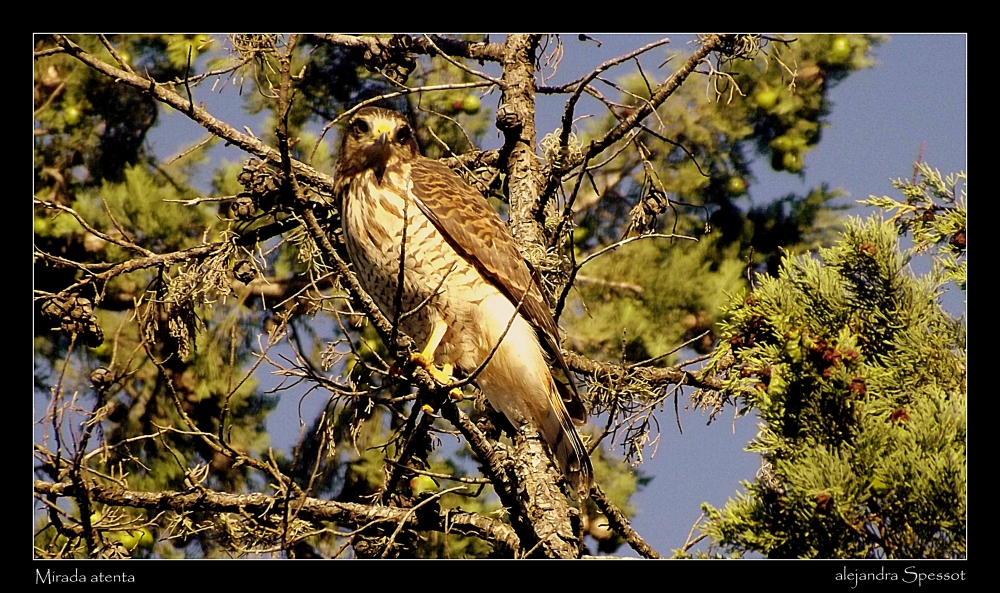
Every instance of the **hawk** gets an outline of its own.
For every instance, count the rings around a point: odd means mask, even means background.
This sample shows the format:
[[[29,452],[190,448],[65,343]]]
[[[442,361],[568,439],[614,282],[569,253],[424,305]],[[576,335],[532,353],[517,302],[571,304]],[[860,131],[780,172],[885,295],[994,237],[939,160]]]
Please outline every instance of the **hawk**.
[[[445,383],[455,369],[472,376],[493,407],[503,413],[515,428],[529,424],[539,431],[571,485],[581,493],[589,490],[593,471],[588,454],[575,428],[566,403],[582,423],[586,413],[571,380],[569,389],[554,380],[546,360],[552,360],[569,377],[569,370],[558,346],[558,328],[539,286],[497,213],[482,195],[448,167],[420,154],[413,129],[403,114],[383,108],[361,108],[347,123],[335,174],[335,192],[341,214],[346,244],[358,280],[387,318],[399,321],[401,331],[426,347],[414,358]]]

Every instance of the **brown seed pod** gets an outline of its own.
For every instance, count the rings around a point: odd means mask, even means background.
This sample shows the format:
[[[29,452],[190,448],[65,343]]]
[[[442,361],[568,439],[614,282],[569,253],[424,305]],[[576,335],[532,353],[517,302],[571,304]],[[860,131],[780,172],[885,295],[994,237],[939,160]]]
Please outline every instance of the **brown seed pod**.
[[[232,202],[231,207],[231,212],[234,217],[240,220],[246,221],[252,219],[256,206],[253,199],[248,195],[242,195]]]
[[[90,377],[92,383],[98,392],[104,392],[112,385],[115,379],[113,372],[105,367],[97,367],[92,373]]]
[[[245,284],[249,284],[256,278],[256,271],[252,263],[246,259],[237,261],[233,268],[233,274],[236,279]]]
[[[959,250],[965,250],[966,246],[966,233],[964,229],[957,231],[949,240],[949,244],[953,247]]]
[[[909,422],[910,418],[908,414],[904,408],[900,408],[892,412],[889,418],[890,422],[896,424],[902,422]]]

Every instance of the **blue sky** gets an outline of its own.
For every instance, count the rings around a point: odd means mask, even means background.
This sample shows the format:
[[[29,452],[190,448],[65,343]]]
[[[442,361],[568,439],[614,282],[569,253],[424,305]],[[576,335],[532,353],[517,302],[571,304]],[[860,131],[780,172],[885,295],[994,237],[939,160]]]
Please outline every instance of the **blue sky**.
[[[833,106],[820,145],[805,156],[804,178],[773,172],[764,158],[752,166],[758,182],[750,187],[750,200],[764,202],[793,192],[802,193],[825,182],[848,193],[847,202],[866,198],[871,194],[897,196],[889,180],[909,176],[923,145],[922,160],[946,173],[967,169],[967,38],[963,35],[893,35],[875,51],[878,66],[853,74],[829,92]],[[659,417],[663,432],[658,451],[641,468],[655,479],[633,499],[639,511],[632,524],[663,555],[683,544],[705,501],[719,507],[736,494],[741,480],[751,480],[759,467],[759,457],[742,450],[757,431],[755,418],[723,418],[706,427],[707,418],[696,412],[682,412],[683,434],[678,434],[671,409]],[[666,36],[673,42],[651,52],[642,60],[644,71],[662,81],[667,75],[655,69],[667,52],[685,48],[690,35],[591,35],[603,43],[579,42],[575,34],[564,36],[565,54],[552,84],[570,81],[606,60]],[[167,156],[205,136],[204,131],[177,112],[165,115],[148,139],[158,154]],[[242,113],[237,89],[229,87],[218,94],[202,91],[196,100],[204,100],[212,113],[239,129],[247,124],[260,136],[260,118]],[[286,392],[268,424],[275,445],[288,450],[298,436],[299,393]],[[557,127],[563,98],[540,98],[537,130],[544,133]],[[945,297],[947,309],[955,315],[964,312],[965,297],[954,289]],[[218,147],[212,155],[240,162],[247,156],[232,148]],[[610,78],[622,77],[635,71],[628,63],[607,73]],[[322,397],[315,394],[303,409],[309,415],[322,405]],[[274,378],[260,372],[261,385],[274,385]],[[496,93],[483,102],[495,106]],[[862,215],[867,211],[859,207],[851,211]]]

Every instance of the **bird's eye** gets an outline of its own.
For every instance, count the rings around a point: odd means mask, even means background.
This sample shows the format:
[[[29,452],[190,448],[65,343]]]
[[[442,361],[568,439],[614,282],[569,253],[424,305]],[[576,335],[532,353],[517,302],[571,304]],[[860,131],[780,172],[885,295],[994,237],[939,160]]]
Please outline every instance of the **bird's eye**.
[[[396,132],[396,142],[400,144],[406,144],[410,139],[412,135],[412,132],[409,126],[403,126]]]
[[[351,127],[352,133],[355,135],[360,135],[368,133],[369,129],[369,125],[364,119],[359,119],[352,122]]]

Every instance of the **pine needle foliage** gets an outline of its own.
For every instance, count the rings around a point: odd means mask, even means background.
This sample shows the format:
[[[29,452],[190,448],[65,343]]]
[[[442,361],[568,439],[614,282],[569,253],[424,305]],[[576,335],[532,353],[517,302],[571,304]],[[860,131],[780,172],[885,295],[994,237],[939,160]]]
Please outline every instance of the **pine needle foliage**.
[[[751,551],[775,558],[962,558],[966,550],[966,361],[964,320],[952,318],[939,303],[943,285],[951,278],[938,267],[928,275],[916,276],[908,266],[910,257],[924,245],[902,252],[894,224],[875,215],[865,221],[852,218],[838,244],[813,256],[785,257],[776,277],[758,276],[752,290],[737,295],[728,308],[729,321],[723,324],[724,342],[716,354],[716,365],[727,366],[727,386],[760,417],[760,432],[747,449],[761,453],[762,468],[754,482],[721,509],[704,504],[707,519],[702,529],[720,549],[740,555]],[[926,185],[903,185],[908,188],[935,186],[930,168],[922,168]]]

